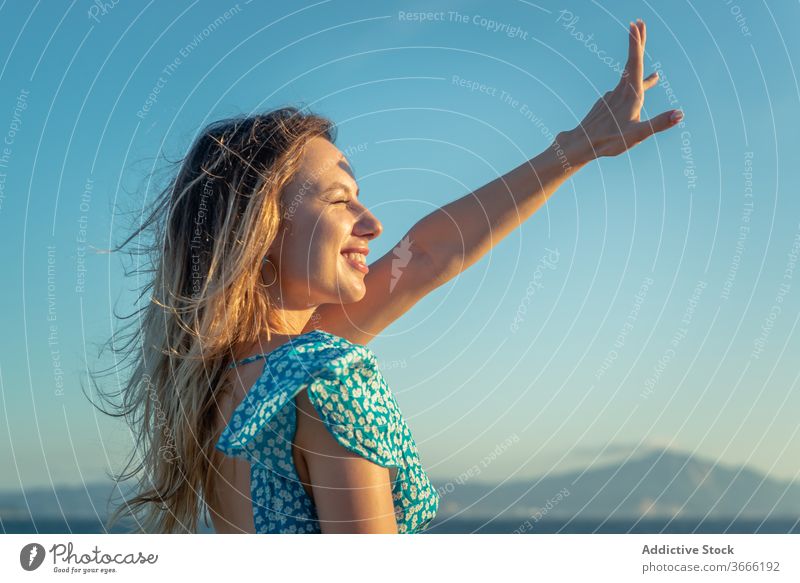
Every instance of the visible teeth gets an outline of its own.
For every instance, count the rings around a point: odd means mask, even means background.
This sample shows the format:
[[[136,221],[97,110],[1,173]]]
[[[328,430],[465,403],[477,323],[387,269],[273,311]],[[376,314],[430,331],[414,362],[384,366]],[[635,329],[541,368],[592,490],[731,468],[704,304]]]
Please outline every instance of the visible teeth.
[[[365,264],[365,257],[364,255],[360,253],[351,252],[347,252],[342,254],[346,256],[346,257],[359,263]]]

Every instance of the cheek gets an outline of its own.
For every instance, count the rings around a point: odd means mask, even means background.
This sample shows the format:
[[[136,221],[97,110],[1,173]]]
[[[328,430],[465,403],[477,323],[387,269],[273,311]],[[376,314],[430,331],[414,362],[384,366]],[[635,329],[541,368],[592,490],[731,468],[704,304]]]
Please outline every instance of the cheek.
[[[318,276],[334,275],[339,266],[338,262],[341,248],[348,235],[346,222],[340,217],[336,217],[334,213],[329,212],[311,217],[297,217],[292,224],[291,229],[284,238],[283,249],[284,273],[288,276],[302,279]]]

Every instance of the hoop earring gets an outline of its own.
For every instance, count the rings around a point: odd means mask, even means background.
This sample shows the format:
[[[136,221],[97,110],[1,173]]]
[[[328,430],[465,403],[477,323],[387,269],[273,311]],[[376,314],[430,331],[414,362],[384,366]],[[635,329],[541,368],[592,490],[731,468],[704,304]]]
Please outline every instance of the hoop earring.
[[[274,280],[269,283],[261,284],[265,287],[269,287],[273,285],[277,282],[278,276],[277,269],[274,264],[270,261],[268,257],[265,256],[262,262],[265,265],[270,265],[275,275]]]

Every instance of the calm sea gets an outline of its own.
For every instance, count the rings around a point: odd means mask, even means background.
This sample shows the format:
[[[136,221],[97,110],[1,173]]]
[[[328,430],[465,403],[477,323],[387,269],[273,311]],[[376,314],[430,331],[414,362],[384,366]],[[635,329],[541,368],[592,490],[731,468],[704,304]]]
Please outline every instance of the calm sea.
[[[753,533],[774,534],[800,534],[800,520],[755,520],[679,520],[653,520],[641,521],[636,524],[631,521],[573,521],[543,520],[535,524],[525,534],[550,534],[554,533],[575,534],[618,534],[622,533],[651,534],[657,533],[672,534],[696,533],[701,534],[749,534]],[[47,519],[34,522],[16,520],[0,521],[0,526],[4,534],[90,534],[107,533],[97,520],[61,520]],[[434,521],[427,533],[433,534],[464,534],[469,533],[492,534],[509,534],[520,528],[522,520],[495,520],[445,519]],[[109,531],[113,534],[129,532],[122,524]]]

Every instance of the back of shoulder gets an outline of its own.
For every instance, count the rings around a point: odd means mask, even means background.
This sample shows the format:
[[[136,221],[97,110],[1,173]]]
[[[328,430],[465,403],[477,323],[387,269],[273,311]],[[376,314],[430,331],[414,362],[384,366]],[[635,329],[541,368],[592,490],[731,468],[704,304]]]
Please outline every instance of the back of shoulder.
[[[320,432],[324,430],[340,444],[350,451],[383,466],[398,466],[402,464],[398,445],[402,443],[400,411],[378,368],[373,353],[356,344],[351,350],[327,362],[325,369],[306,385],[306,389],[298,394],[298,415],[302,415],[304,419],[298,419],[298,431],[311,441],[317,435],[315,446],[324,444],[328,436],[320,438]]]
[[[365,425],[377,423],[385,424],[391,422],[398,413],[395,402],[379,370],[374,355],[362,346],[355,345],[337,357],[324,363],[326,370],[320,371],[308,385],[308,399],[322,415],[323,420],[332,422]]]
[[[301,438],[309,429],[309,420],[317,419],[340,444],[366,457],[385,459],[386,441],[395,434],[399,416],[399,410],[378,369],[375,356],[368,348],[324,332],[307,335],[300,341],[276,350],[264,365],[263,373],[233,413],[217,444],[217,448],[231,455],[244,456],[261,446],[261,441],[270,434],[266,429],[286,406],[296,397],[298,407],[298,430]]]

